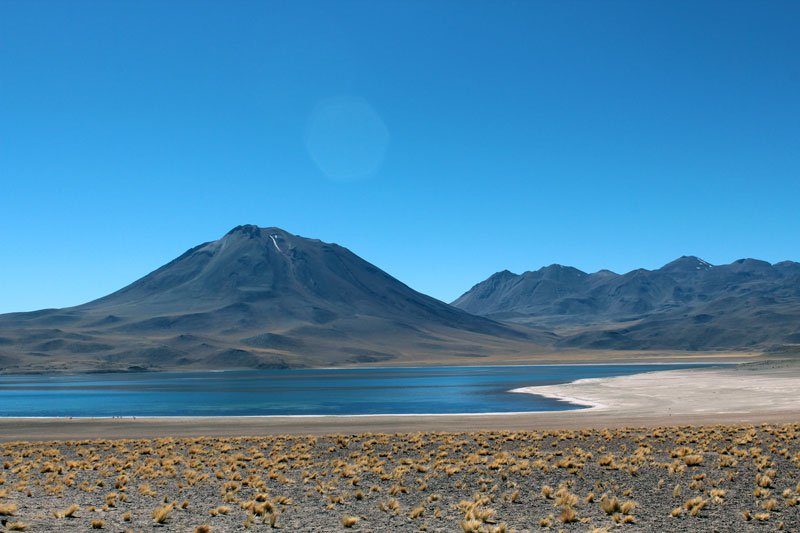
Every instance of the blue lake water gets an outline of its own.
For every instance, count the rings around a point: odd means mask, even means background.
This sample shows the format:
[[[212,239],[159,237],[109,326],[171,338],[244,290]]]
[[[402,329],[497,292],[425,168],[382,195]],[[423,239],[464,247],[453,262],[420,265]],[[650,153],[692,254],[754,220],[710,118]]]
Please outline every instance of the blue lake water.
[[[520,412],[565,410],[581,408],[567,403],[530,394],[510,393],[512,389],[529,386],[558,384],[585,378],[615,376],[660,370],[668,370],[708,365],[577,365],[508,367],[496,366],[474,367],[323,369],[171,373],[139,373],[32,376],[0,376],[0,417],[71,416],[89,417],[130,416],[224,416],[247,415],[329,415]]]

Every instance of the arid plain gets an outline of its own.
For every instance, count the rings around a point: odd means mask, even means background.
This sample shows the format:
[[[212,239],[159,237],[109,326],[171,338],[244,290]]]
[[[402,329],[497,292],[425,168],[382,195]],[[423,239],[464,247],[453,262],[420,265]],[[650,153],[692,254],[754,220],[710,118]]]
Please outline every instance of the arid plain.
[[[4,529],[23,528],[33,531],[104,529],[117,530],[235,531],[246,528],[321,531],[341,530],[518,531],[668,531],[795,531],[800,525],[796,506],[800,497],[800,386],[800,366],[790,359],[752,357],[753,361],[734,366],[671,371],[589,380],[528,391],[579,401],[592,406],[579,411],[496,415],[103,419],[6,419],[2,421],[0,508]]]

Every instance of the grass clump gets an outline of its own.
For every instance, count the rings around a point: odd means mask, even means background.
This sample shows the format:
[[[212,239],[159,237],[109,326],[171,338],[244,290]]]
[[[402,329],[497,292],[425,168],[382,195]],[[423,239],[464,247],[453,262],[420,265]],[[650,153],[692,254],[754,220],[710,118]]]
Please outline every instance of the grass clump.
[[[80,510],[80,509],[79,505],[75,504],[73,504],[59,514],[60,517],[69,518],[73,518],[75,517],[75,513]]]
[[[476,533],[480,532],[483,525],[482,521],[474,519],[465,519],[467,520],[460,521],[459,524],[461,528],[464,533]]]
[[[163,506],[158,507],[153,511],[152,516],[155,522],[161,524],[165,523],[168,520],[173,509],[173,504],[168,504]]]
[[[8,504],[0,504],[0,516],[9,516],[14,515],[17,509],[17,503],[10,503]]]
[[[604,497],[601,502],[601,507],[604,512],[609,515],[619,512],[621,508],[621,504],[616,496],[612,498]]]
[[[350,528],[354,526],[360,519],[361,518],[344,515],[341,519],[341,523],[343,527]]]
[[[578,521],[578,516],[576,511],[573,507],[569,506],[563,506],[559,515],[558,519],[563,523],[570,523]]]
[[[689,455],[685,455],[682,459],[687,466],[698,466],[702,464],[703,460],[703,456],[698,454],[693,454]]]

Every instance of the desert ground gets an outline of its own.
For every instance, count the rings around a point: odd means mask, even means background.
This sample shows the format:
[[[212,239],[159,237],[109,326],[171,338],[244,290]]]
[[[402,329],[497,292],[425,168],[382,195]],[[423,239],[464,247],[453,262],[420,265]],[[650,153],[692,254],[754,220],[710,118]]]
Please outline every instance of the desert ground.
[[[521,391],[568,399],[592,406],[578,411],[493,415],[321,417],[276,417],[121,419],[5,419],[0,422],[0,530],[63,531],[96,528],[118,531],[226,531],[276,528],[291,531],[613,531],[800,531],[800,365],[791,360],[768,359],[735,366],[671,371],[582,381]]]
[[[117,531],[218,531],[282,529],[288,531],[595,531],[797,531],[800,527],[799,424],[765,424],[539,431],[482,431],[312,436],[280,436],[225,438],[179,438],[3,443],[0,447],[0,516],[3,530],[82,531],[94,528]]]

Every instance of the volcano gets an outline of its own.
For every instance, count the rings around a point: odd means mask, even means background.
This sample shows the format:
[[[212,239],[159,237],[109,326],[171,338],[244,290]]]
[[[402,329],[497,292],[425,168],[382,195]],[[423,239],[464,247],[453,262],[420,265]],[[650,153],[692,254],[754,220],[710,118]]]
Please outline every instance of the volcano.
[[[294,235],[277,227],[237,226],[220,239],[196,246],[162,267],[112,294],[76,307],[0,315],[0,366],[3,372],[277,368],[385,363],[446,362],[457,364],[483,358],[500,357],[511,360],[547,350],[542,346],[552,342],[550,334],[477,316],[417,292],[342,246]]]

